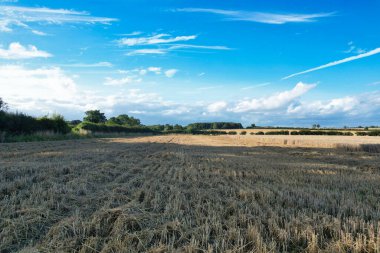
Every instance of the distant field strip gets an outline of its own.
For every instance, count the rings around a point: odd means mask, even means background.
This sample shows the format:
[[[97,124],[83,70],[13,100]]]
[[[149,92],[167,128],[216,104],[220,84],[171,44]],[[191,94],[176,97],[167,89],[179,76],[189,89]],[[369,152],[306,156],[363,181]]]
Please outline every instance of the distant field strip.
[[[266,136],[246,135],[235,135],[209,136],[187,135],[165,135],[163,136],[154,136],[130,138],[113,139],[112,141],[119,142],[137,142],[160,143],[174,143],[184,145],[195,145],[218,146],[239,146],[246,147],[265,146],[288,147],[331,148],[340,147],[355,147],[360,148],[361,145],[380,145],[380,137],[358,136],[296,136],[270,135]]]

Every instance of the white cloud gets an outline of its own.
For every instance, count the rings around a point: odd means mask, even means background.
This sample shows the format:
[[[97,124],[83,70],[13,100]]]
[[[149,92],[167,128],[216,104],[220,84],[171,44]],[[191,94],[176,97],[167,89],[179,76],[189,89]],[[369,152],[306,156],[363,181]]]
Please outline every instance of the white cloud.
[[[84,111],[92,109],[100,109],[109,113],[119,108],[127,109],[133,111],[147,111],[156,114],[161,111],[170,109],[172,107],[176,108],[174,104],[163,100],[158,94],[152,93],[146,93],[138,89],[132,89],[125,91],[120,91],[112,94],[98,93],[95,91],[84,90],[60,68],[42,68],[32,69],[17,65],[0,65],[0,88],[2,98],[9,103],[11,110],[18,110],[36,115],[42,115],[48,113],[57,112],[72,116],[83,115]]]
[[[346,97],[342,98],[331,99],[330,101],[315,101],[308,103],[303,103],[296,105],[291,105],[287,110],[288,114],[307,115],[321,115],[319,116],[341,113],[354,113],[355,109],[360,105],[359,99],[355,97]]]
[[[186,8],[182,9],[177,9],[177,11],[184,12],[188,12],[209,13],[221,15],[227,17],[231,20],[246,21],[262,23],[279,25],[289,23],[315,22],[319,18],[328,17],[333,15],[333,13],[326,13],[304,14],[294,14],[290,13],[286,14],[268,13],[264,12],[237,11],[217,9],[195,8]]]
[[[126,77],[118,79],[115,79],[110,77],[106,77],[106,79],[104,83],[104,85],[109,86],[120,86],[128,84],[137,83],[141,82],[143,80],[141,79],[135,79],[132,77]]]
[[[40,58],[47,58],[52,56],[52,55],[44,51],[42,51],[38,50],[35,46],[30,45],[26,47],[17,42],[14,42],[9,45],[8,49],[6,49],[0,48],[0,59],[4,59],[13,60],[19,59]]]
[[[227,103],[223,101],[218,101],[220,102],[216,102],[211,104],[207,106],[207,111],[211,113],[216,113],[221,111],[227,108]]]
[[[142,69],[138,70],[139,74],[143,76],[144,75],[146,75],[148,71],[145,69]]]
[[[165,76],[169,78],[171,78],[175,76],[175,74],[179,71],[176,69],[170,69],[166,71],[165,72]]]
[[[158,75],[159,74],[161,74],[161,68],[159,67],[148,67],[147,71],[148,70],[150,72],[152,72]]]
[[[283,80],[287,79],[304,74],[327,68],[345,63],[368,57],[374,55],[375,55],[380,53],[380,48],[376,48],[376,49],[354,56],[349,57],[344,59],[332,62],[329,63],[315,68],[309,69],[305,71],[300,72],[286,76],[287,77],[282,78]]]
[[[117,21],[117,19],[102,17],[98,17],[92,16],[86,12],[81,12],[70,10],[60,9],[40,8],[32,7],[10,6],[0,6],[0,31],[5,32],[11,32],[13,26],[28,28],[30,23],[41,23],[41,22],[49,24],[77,23],[93,24],[95,23],[108,24]]]
[[[258,111],[268,111],[280,109],[286,107],[290,104],[296,99],[303,95],[312,89],[316,87],[316,84],[305,84],[300,82],[291,90],[282,92],[265,98],[256,98],[254,99],[241,101],[236,104],[230,111],[237,113],[241,112]]]
[[[74,81],[63,73],[63,71],[59,68],[49,68],[29,69],[16,65],[0,65],[0,87],[1,93],[4,98],[9,99],[9,103],[17,103],[23,100],[26,104],[31,103],[37,99],[48,100],[66,100],[70,101],[75,96],[77,89]],[[20,107],[25,108],[25,104]]]
[[[158,34],[153,36],[143,37],[123,38],[118,41],[120,45],[133,46],[147,45],[164,44],[182,41],[187,41],[196,39],[197,37],[196,35],[182,36],[178,36],[174,37],[169,34]]]

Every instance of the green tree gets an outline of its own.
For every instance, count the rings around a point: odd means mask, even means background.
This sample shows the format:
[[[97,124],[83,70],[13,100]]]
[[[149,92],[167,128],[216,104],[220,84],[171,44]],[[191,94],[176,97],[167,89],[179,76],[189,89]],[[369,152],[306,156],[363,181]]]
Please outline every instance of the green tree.
[[[164,131],[169,131],[173,130],[173,126],[172,125],[166,124],[164,128]]]
[[[181,125],[177,124],[175,126],[174,124],[173,130],[180,131],[182,131],[184,129]]]
[[[111,117],[108,121],[108,123],[113,124],[121,125],[134,126],[141,126],[141,122],[140,120],[133,117],[131,117],[125,114],[123,114],[116,117]]]
[[[105,113],[102,113],[98,110],[90,110],[85,112],[86,115],[83,120],[84,121],[95,123],[104,123],[108,120],[107,119],[104,114]]]
[[[2,98],[0,98],[0,111],[4,111],[8,109],[8,107],[7,103],[4,102]]]

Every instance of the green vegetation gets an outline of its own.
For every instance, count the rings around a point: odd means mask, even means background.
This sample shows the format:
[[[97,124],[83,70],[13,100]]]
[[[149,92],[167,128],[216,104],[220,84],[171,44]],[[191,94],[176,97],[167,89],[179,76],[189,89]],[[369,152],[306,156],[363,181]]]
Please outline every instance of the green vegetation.
[[[281,130],[279,131],[269,131],[264,134],[266,135],[289,135],[289,131],[287,130]]]
[[[107,122],[107,124],[118,125],[128,126],[133,127],[141,126],[141,124],[140,120],[133,117],[131,117],[125,114],[121,114],[123,115],[118,115],[120,116],[110,118]]]
[[[357,135],[360,136],[380,136],[380,130],[373,130],[371,131],[361,132],[357,132]]]
[[[56,135],[63,136],[69,133],[71,129],[62,116],[59,115],[45,116],[41,118],[36,118],[20,113],[11,113],[3,111],[0,111],[0,142],[9,141],[16,139],[22,139],[23,137],[35,135],[36,136],[40,136],[39,138]]]
[[[243,127],[241,123],[225,122],[212,122],[210,123],[196,123],[190,124],[186,127],[189,129],[201,130],[220,129],[243,129]]]
[[[292,130],[291,135],[323,135],[340,136],[353,136],[354,134],[350,132],[332,131],[326,131],[318,130],[314,131],[308,130],[302,130],[298,131],[293,131]],[[360,133],[359,131],[358,133]]]
[[[82,128],[82,130],[86,130],[95,133],[156,133],[156,131],[155,131],[150,128],[143,126],[132,127],[119,125],[110,125],[102,123],[82,122],[73,130],[79,132]]]
[[[104,114],[105,113],[102,113],[98,110],[89,110],[91,111],[86,111],[85,114],[86,115],[83,120],[84,121],[85,121],[93,123],[104,123],[108,120],[107,119]]]

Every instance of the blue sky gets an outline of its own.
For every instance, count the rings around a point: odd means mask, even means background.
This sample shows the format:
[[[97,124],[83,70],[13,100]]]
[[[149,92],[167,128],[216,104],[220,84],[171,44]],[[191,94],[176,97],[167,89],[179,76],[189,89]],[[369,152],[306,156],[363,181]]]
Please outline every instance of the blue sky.
[[[38,116],[56,112],[63,114],[68,119],[82,118],[84,110],[101,109],[110,117],[124,112],[142,119],[144,124],[171,123],[187,123],[197,121],[238,121],[244,124],[303,126],[319,123],[323,126],[364,125],[380,124],[380,30],[378,14],[380,1],[238,1],[114,0],[80,1],[68,0],[20,1],[10,0],[0,0],[0,96],[9,103],[10,108]]]

